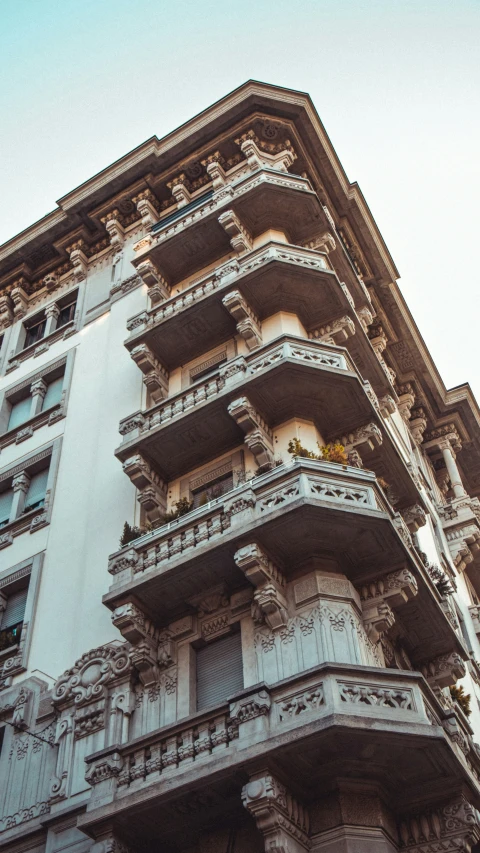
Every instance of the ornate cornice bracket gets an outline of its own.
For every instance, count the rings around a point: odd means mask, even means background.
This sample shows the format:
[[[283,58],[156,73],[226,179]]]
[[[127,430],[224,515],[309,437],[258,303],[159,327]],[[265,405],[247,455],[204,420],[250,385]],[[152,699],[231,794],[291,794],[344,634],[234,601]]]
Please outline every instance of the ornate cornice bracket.
[[[350,317],[345,315],[332,321],[332,322],[309,333],[309,339],[319,340],[323,343],[337,345],[343,345],[346,340],[355,334],[355,325],[353,321]]]
[[[232,210],[227,210],[220,214],[218,221],[229,237],[231,246],[238,255],[252,250],[253,246],[253,241],[251,236],[247,229],[242,223],[236,213]]]
[[[148,258],[137,264],[137,271],[144,283],[148,287],[148,292],[152,305],[162,302],[170,297],[170,289],[168,284],[151,259]]]
[[[275,853],[303,853],[310,848],[309,829],[309,816],[307,810],[289,792],[279,781],[266,770],[251,777],[249,782],[242,788],[242,801],[244,806],[254,818],[258,828],[265,837],[265,849],[275,851]]]
[[[247,579],[256,587],[252,609],[252,615],[255,622],[266,622],[273,631],[285,627],[288,621],[288,615],[287,604],[284,592],[285,582],[284,576],[274,565],[257,543],[251,543],[237,550],[234,556],[235,563],[244,573]]]
[[[246,397],[241,397],[231,402],[228,407],[228,412],[245,434],[245,443],[254,456],[259,467],[268,466],[272,466],[274,461],[274,454],[272,434],[270,429],[262,418]]]
[[[398,828],[400,841],[400,850],[406,853],[434,853],[434,851],[452,851],[452,853],[471,853],[472,847],[480,840],[480,831],[478,817],[474,808],[463,796],[442,806],[420,813],[411,814],[400,819]]]
[[[457,680],[464,677],[466,673],[465,665],[458,653],[452,652],[453,653],[438,656],[424,664],[421,669],[422,673],[429,684],[434,688],[444,688],[455,684]]]
[[[133,484],[140,492],[139,501],[144,507],[147,512],[151,515],[152,519],[166,512],[166,501],[167,485],[153,470],[148,462],[140,454],[136,454],[124,461],[123,465],[123,469]]]
[[[395,615],[392,608],[397,608],[413,598],[418,593],[418,584],[412,573],[407,568],[378,577],[359,589],[362,606],[363,621],[367,633],[371,641],[376,643],[381,639],[382,635],[394,625]]]
[[[253,311],[245,299],[239,291],[233,291],[223,296],[222,301],[223,305],[236,321],[238,334],[243,338],[249,350],[253,350],[262,344],[262,334],[260,324]]]
[[[130,355],[133,360],[144,374],[143,381],[155,403],[165,399],[168,395],[168,372],[158,360],[147,344],[142,343],[131,350]]]

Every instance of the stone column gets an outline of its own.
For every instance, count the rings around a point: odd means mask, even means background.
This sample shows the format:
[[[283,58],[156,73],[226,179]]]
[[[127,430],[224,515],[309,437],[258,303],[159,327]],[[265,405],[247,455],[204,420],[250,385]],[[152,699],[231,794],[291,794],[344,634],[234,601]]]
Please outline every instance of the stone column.
[[[445,439],[437,444],[442,453],[450,479],[455,498],[463,497],[466,493],[465,489],[464,489],[456,461],[456,457],[449,439]]]
[[[41,411],[44,399],[47,389],[47,385],[43,379],[38,379],[30,385],[30,393],[32,398],[31,402],[30,417],[33,417]]]
[[[27,493],[30,482],[30,478],[26,472],[21,472],[13,478],[12,486],[14,494],[11,509],[10,517],[9,521],[12,522],[21,515],[24,509],[26,493]]]
[[[46,337],[52,333],[56,328],[57,323],[60,312],[60,310],[57,304],[53,303],[52,305],[48,306],[45,312],[46,320],[45,332],[44,337]]]

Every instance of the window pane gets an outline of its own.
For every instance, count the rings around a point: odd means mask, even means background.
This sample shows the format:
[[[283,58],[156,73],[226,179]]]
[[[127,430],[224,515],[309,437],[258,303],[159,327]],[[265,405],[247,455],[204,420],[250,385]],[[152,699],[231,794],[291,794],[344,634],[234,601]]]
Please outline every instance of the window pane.
[[[59,403],[61,399],[63,384],[63,376],[54,380],[47,385],[47,390],[43,401],[42,410],[45,410]]]
[[[76,302],[73,302],[61,309],[58,319],[57,324],[57,329],[65,325],[69,322],[74,319],[76,308]]]
[[[197,652],[197,711],[221,703],[236,692],[243,689],[243,665],[240,633],[235,633],[213,642]]]
[[[36,343],[44,337],[46,321],[42,319],[42,321],[36,324],[29,327],[27,331],[24,347],[25,348],[32,345]]]
[[[229,491],[233,489],[233,472],[228,472],[227,474],[210,483],[199,489],[192,492],[193,498],[193,507],[194,509],[200,506],[203,506],[212,500],[219,497]]]
[[[28,589],[23,589],[8,596],[6,606],[1,623],[1,628],[4,629],[10,628],[23,621],[28,591]]]
[[[31,407],[31,396],[28,396],[12,405],[7,429],[10,430],[23,423],[29,418]]]
[[[2,527],[9,522],[10,515],[13,498],[13,492],[12,488],[0,493],[0,527]]]
[[[24,509],[24,512],[42,507],[44,505],[48,475],[48,469],[46,469],[32,476],[26,497]]]

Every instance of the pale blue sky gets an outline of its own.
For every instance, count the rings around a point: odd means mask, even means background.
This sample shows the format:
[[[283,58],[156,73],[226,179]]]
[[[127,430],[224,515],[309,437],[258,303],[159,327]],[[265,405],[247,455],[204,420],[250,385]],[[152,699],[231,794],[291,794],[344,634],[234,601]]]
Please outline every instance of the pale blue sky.
[[[250,77],[310,92],[350,180],[358,180],[401,274],[401,288],[448,387],[469,380],[480,402],[479,331],[478,199],[480,195],[480,0],[242,0],[236,4],[207,0],[0,0],[0,170],[2,197],[0,208],[0,243],[6,240],[55,207],[55,200],[155,133],[160,137]]]

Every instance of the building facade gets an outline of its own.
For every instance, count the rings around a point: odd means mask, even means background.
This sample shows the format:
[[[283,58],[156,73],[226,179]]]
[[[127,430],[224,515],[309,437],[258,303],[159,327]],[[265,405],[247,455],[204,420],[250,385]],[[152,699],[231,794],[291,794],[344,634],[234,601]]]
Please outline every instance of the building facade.
[[[480,412],[468,385],[446,390],[396,284],[398,272],[358,186],[349,182],[308,95],[250,81],[162,140],[156,136],[60,200],[55,211],[0,248],[0,848],[11,853],[144,853],[262,853],[366,853],[480,851]]]

